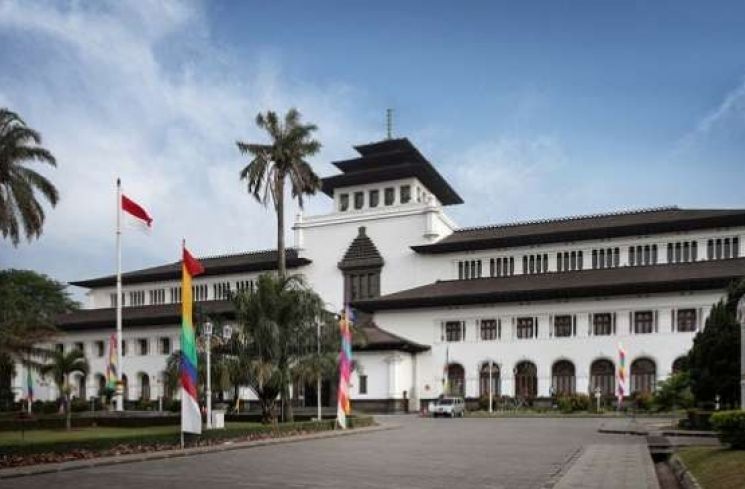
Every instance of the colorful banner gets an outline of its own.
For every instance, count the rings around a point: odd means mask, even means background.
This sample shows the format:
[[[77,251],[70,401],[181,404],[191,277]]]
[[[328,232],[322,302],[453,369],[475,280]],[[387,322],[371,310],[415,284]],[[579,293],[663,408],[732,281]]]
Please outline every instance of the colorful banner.
[[[111,334],[109,341],[109,349],[108,360],[106,370],[106,388],[115,391],[118,382],[117,349],[117,345],[116,334]]]
[[[619,355],[618,378],[617,398],[618,402],[618,407],[620,410],[624,397],[628,392],[626,384],[627,383],[626,364],[626,353],[621,343],[619,343],[618,347]]]
[[[197,351],[195,329],[193,325],[192,278],[204,272],[204,267],[183,247],[182,274],[182,317],[180,373],[181,383],[181,408],[182,432],[201,434],[202,428],[202,420],[198,400]]]
[[[339,324],[341,336],[341,348],[339,360],[340,374],[338,393],[337,422],[342,429],[346,429],[346,418],[351,412],[349,393],[349,388],[352,366],[352,354],[351,345],[352,341],[351,334],[351,324],[353,320],[350,308],[347,306],[346,310],[342,313]]]

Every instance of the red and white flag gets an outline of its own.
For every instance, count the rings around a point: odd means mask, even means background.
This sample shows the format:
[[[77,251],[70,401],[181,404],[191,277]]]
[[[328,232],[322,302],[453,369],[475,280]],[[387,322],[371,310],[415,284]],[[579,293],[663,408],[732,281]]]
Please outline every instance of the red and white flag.
[[[121,196],[121,206],[123,211],[131,218],[130,220],[137,224],[140,227],[148,231],[152,228],[153,219],[144,208],[123,194]]]

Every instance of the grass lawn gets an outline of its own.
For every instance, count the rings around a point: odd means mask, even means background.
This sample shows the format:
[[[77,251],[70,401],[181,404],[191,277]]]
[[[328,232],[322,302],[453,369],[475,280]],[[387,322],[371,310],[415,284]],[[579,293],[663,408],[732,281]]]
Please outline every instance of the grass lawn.
[[[677,452],[679,456],[704,489],[742,489],[745,485],[745,450],[733,450],[711,447],[686,447]]]
[[[160,426],[129,428],[103,427],[74,428],[69,432],[63,429],[55,430],[32,430],[26,431],[23,440],[20,431],[0,431],[0,449],[4,446],[29,445],[37,443],[72,442],[87,441],[99,439],[122,439],[138,437],[145,435],[179,435],[180,425],[172,425],[170,426]],[[228,430],[241,430],[261,426],[260,423],[240,422],[225,423]]]

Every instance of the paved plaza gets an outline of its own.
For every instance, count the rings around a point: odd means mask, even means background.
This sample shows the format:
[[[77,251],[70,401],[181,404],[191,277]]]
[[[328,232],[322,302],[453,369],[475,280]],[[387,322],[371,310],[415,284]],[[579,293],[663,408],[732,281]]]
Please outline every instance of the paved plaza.
[[[87,489],[138,487],[145,488],[205,489],[211,487],[290,488],[502,488],[509,489],[554,487],[563,475],[560,487],[567,487],[567,476],[584,480],[582,487],[592,487],[593,476],[637,477],[620,487],[633,487],[650,474],[643,458],[646,451],[644,437],[597,433],[603,421],[599,419],[422,419],[411,416],[381,417],[381,423],[400,425],[398,429],[342,437],[292,443],[179,458],[100,467],[0,481],[0,486],[17,489],[49,487]],[[630,464],[626,470],[613,460],[620,452]],[[607,478],[603,487],[615,487]]]

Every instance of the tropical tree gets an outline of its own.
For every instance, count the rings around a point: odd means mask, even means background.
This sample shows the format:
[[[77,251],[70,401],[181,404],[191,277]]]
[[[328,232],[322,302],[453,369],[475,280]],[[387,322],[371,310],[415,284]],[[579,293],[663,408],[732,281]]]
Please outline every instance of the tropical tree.
[[[56,350],[50,354],[50,361],[41,368],[43,375],[50,375],[57,386],[61,395],[63,402],[63,406],[66,418],[66,426],[67,430],[71,430],[71,411],[70,406],[71,396],[70,375],[76,372],[86,375],[89,371],[89,366],[87,361],[83,352],[77,349],[66,352]]]
[[[5,108],[0,108],[0,233],[15,246],[19,244],[22,234],[30,241],[41,235],[46,213],[37,198],[37,191],[53,206],[57,204],[59,197],[57,189],[48,179],[36,171],[26,166],[27,161],[36,160],[56,167],[56,161],[51,152],[40,146],[42,141],[40,134],[29,126],[15,113]]]
[[[731,286],[726,297],[714,305],[706,321],[704,329],[695,336],[693,346],[687,356],[691,388],[697,404],[713,404],[718,395],[721,405],[735,407],[739,401],[739,388],[740,336],[739,325],[737,321],[736,311],[738,302],[745,292],[745,279]]]
[[[271,198],[273,203],[277,220],[278,272],[281,278],[286,276],[285,235],[284,215],[285,211],[285,193],[286,179],[290,181],[292,197],[297,199],[299,206],[303,208],[304,196],[313,194],[321,187],[321,182],[306,159],[316,154],[321,149],[321,143],[311,137],[318,127],[313,124],[302,124],[300,114],[295,108],[288,110],[282,121],[273,110],[257,114],[256,125],[267,132],[272,142],[267,144],[236,142],[241,153],[248,156],[250,160],[240,173],[240,179],[246,182],[248,192],[257,200],[266,206]]]
[[[300,276],[280,277],[265,273],[257,281],[255,288],[236,295],[234,300],[237,312],[240,340],[234,349],[248,373],[249,386],[260,400],[264,422],[275,420],[274,410],[277,394],[281,398],[286,421],[292,421],[293,417],[289,388],[293,378],[293,369],[300,369],[300,362],[308,360],[309,353],[316,351],[316,330],[318,321],[333,321],[332,317],[324,308],[324,303],[318,294],[308,287]]]
[[[42,346],[58,333],[53,320],[57,315],[76,309],[79,305],[71,299],[64,284],[32,271],[10,269],[0,271],[0,406],[6,406],[14,399],[10,388],[16,365],[21,364],[27,368],[38,369],[47,352]]]

